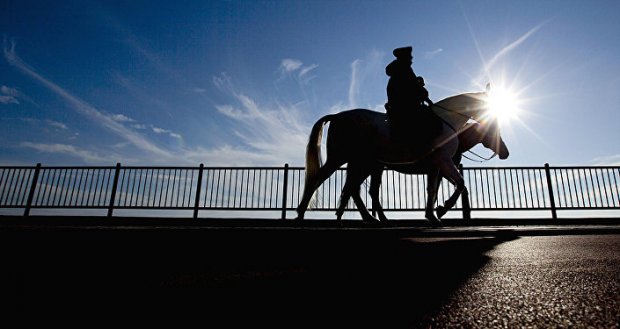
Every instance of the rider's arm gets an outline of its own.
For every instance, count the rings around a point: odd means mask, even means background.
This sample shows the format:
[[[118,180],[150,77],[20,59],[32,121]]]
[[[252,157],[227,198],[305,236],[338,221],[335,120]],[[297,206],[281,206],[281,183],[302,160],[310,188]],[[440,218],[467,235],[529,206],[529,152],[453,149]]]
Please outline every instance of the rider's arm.
[[[433,102],[429,99],[431,98],[426,97],[425,101],[428,105],[429,107],[432,106],[433,106]]]

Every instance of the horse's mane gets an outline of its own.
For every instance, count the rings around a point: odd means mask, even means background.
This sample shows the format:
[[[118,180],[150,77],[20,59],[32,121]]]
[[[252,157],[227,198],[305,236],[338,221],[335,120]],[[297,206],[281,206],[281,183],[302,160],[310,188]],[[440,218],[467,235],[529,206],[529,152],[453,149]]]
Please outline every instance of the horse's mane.
[[[466,103],[468,104],[472,102],[478,102],[485,101],[487,95],[486,92],[474,92],[470,93],[464,93],[451,96],[445,98],[435,103],[445,106],[450,105],[464,104]]]

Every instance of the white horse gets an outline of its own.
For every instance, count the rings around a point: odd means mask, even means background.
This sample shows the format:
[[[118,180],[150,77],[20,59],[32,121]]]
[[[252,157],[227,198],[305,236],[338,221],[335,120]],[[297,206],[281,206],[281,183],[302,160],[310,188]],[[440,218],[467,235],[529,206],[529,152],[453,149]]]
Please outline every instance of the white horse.
[[[424,171],[429,177],[427,188],[428,192],[425,216],[432,224],[441,225],[440,221],[433,212],[433,205],[436,199],[438,180],[441,176],[447,178],[455,187],[455,191],[446,202],[442,211],[452,208],[465,187],[463,178],[453,160],[459,149],[458,135],[465,130],[470,119],[482,122],[488,119],[486,102],[487,92],[479,93],[467,93],[449,97],[434,104],[431,109],[441,120],[441,133],[432,141],[430,151],[421,156],[408,145],[393,142],[390,137],[389,125],[385,114],[364,109],[356,109],[324,116],[315,123],[311,131],[306,151],[306,175],[303,196],[297,208],[298,219],[303,219],[311,199],[318,187],[342,165],[347,164],[347,180],[342,192],[341,203],[336,215],[340,219],[347,201],[352,196],[364,220],[374,220],[373,216],[368,217],[361,210],[366,208],[359,197],[359,187],[369,174],[386,167],[404,168],[413,166],[426,169]],[[325,164],[321,166],[321,141],[323,126],[330,123],[326,146],[327,158]],[[499,130],[496,123],[488,124],[499,139]],[[508,152],[502,141],[504,151],[500,153],[500,158],[508,157]]]

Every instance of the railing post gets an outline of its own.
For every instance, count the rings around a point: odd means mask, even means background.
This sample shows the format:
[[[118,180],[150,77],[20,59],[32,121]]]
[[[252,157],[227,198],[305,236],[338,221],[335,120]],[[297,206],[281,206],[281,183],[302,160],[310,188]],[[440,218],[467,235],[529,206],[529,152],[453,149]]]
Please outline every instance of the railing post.
[[[38,180],[39,174],[41,167],[41,163],[37,163],[34,174],[33,179],[29,193],[26,205],[23,216],[29,216],[30,211],[33,200],[37,182]]]
[[[465,188],[462,193],[461,197],[462,207],[463,219],[466,220],[470,220],[471,218],[471,206],[469,200],[469,195],[468,190],[469,189]],[[463,165],[459,164],[458,168],[460,173],[463,178],[464,176],[464,172]]]
[[[198,216],[199,206],[201,191],[202,180],[203,174],[204,165],[202,162],[199,167],[198,179],[197,183],[196,192],[195,202],[194,205],[193,218],[197,218]]]
[[[554,198],[554,194],[553,190],[551,177],[550,168],[548,163],[545,163],[545,170],[548,189],[550,199],[550,203],[552,216],[553,219],[557,219],[557,214],[555,202]]]
[[[116,165],[113,183],[110,199],[109,203],[107,216],[110,217],[112,216],[115,199],[118,183],[119,176],[121,167],[121,163],[117,163]]]
[[[284,167],[284,172],[283,189],[282,208],[282,212],[281,219],[284,220],[286,219],[286,213],[287,209],[286,205],[288,186],[288,177],[289,165],[287,162]]]

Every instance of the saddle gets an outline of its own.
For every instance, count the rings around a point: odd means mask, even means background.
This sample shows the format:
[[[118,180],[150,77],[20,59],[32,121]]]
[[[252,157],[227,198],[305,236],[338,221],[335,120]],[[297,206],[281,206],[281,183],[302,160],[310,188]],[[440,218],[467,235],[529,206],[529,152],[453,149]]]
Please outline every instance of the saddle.
[[[392,142],[413,151],[414,154],[421,155],[430,152],[433,147],[432,142],[442,133],[442,122],[440,118],[426,106],[422,106],[419,110],[400,113],[388,112],[388,116],[390,125],[390,138]]]

